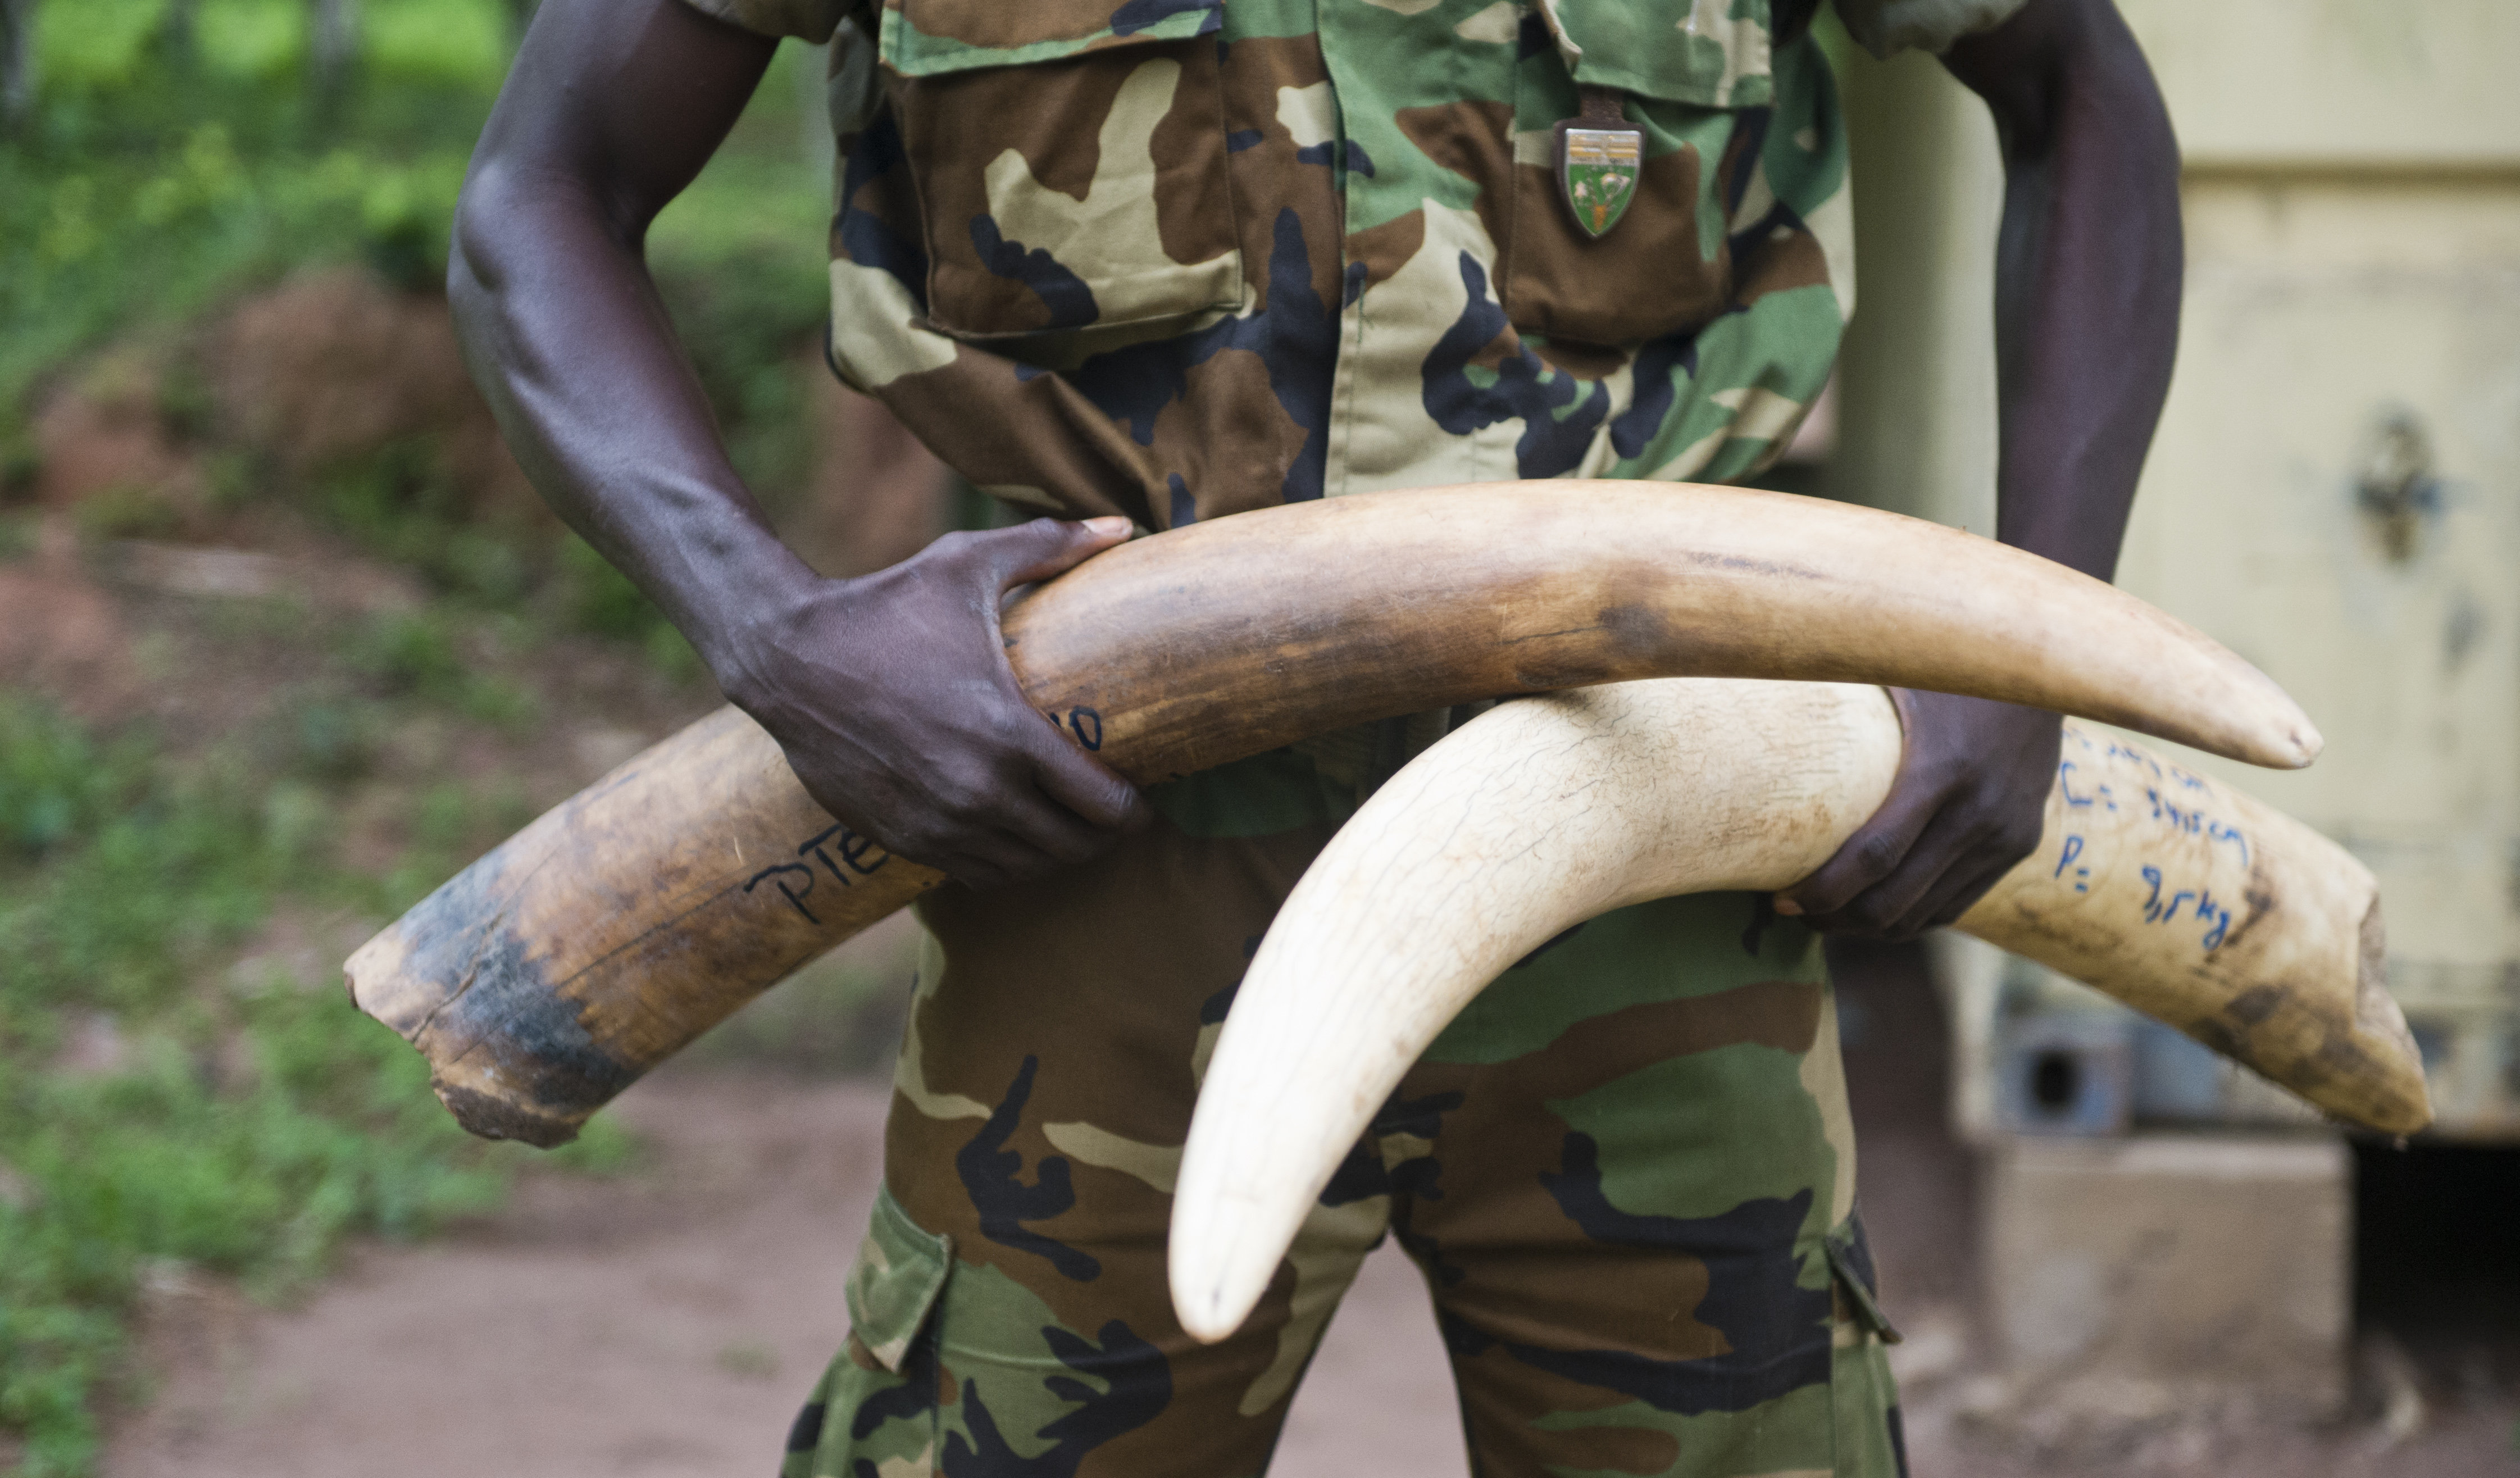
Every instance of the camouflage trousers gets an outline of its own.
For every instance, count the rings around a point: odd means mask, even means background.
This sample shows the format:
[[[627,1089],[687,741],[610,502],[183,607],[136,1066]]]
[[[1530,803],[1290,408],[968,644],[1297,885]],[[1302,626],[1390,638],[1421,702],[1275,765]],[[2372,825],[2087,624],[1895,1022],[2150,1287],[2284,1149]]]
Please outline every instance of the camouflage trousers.
[[[1831,995],[1812,933],[1746,895],[1704,895],[1628,908],[1586,923],[1521,963],[1473,1004],[1414,1068],[1328,1186],[1250,1322],[1222,1345],[1198,1346],[1174,1321],[1164,1276],[1170,1195],[1197,1082],[1246,962],[1281,902],[1350,804],[1311,761],[1284,751],[1157,790],[1161,821],[1095,866],[1002,893],[938,892],[923,908],[930,935],[896,1073],[883,1189],[847,1288],[853,1330],[791,1431],[783,1478],[1236,1478],[1262,1473],[1306,1365],[1366,1253],[1392,1234],[1428,1277],[1479,1475],[1892,1475],[1904,1472],[1895,1398],[1853,1193],[1854,1160]]]

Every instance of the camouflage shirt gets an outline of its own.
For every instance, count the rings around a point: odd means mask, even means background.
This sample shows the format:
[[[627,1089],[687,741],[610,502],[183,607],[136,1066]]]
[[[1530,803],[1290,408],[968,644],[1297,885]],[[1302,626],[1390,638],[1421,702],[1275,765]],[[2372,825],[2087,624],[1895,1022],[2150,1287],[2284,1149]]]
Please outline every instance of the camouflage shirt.
[[[1455,481],[1581,476],[1732,480],[1775,459],[1826,378],[1854,293],[1845,133],[1827,66],[1808,32],[1809,1],[1755,0],[689,0],[702,10],[764,33],[833,39],[831,95],[838,151],[831,356],[841,378],[883,400],[945,461],[1002,499],[1075,516],[1121,513],[1153,529],[1296,499]],[[1597,237],[1580,226],[1560,176],[1555,126],[1589,99],[1643,137],[1616,223]],[[1875,51],[1940,46],[2008,16],[2023,0],[1836,0],[1851,32]]]

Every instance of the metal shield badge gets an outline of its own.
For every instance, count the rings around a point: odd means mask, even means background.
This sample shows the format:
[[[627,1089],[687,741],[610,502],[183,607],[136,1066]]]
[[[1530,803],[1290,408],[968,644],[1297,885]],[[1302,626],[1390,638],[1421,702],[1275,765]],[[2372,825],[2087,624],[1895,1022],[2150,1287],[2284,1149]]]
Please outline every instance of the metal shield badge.
[[[1640,129],[1587,126],[1589,119],[1569,120],[1558,125],[1559,179],[1563,196],[1579,226],[1591,237],[1599,238],[1618,223],[1634,198],[1642,162],[1643,136]]]

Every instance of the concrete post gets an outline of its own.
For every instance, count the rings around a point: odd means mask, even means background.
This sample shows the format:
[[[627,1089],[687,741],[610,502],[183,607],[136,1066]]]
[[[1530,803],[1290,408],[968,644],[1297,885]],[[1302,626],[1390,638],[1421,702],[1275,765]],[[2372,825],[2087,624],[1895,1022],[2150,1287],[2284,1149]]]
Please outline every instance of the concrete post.
[[[2191,1410],[2216,1397],[2240,1395],[2305,1415],[2330,1415],[2344,1402],[2351,1303],[2352,1164],[2338,1139],[2146,1135],[2123,1140],[2018,1138],[1995,1145],[1982,1184],[1987,1317],[2007,1375],[2048,1408],[2141,1406],[2147,1394],[2164,1410]]]

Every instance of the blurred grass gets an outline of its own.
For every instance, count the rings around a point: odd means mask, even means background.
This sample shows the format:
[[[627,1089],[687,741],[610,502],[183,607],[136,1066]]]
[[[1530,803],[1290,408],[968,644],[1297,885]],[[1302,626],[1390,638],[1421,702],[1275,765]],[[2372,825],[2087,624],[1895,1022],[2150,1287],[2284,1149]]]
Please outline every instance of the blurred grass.
[[[415,855],[386,878],[345,873],[335,865],[332,811],[322,790],[223,750],[190,767],[170,763],[142,736],[102,741],[50,707],[0,695],[0,1425],[25,1444],[20,1471],[36,1478],[92,1472],[97,1437],[94,1405],[117,1373],[126,1317],[150,1269],[172,1264],[235,1277],[261,1297],[283,1296],[318,1274],[345,1235],[411,1236],[496,1204],[518,1152],[470,1140],[434,1102],[424,1062],[387,1030],[357,1012],[332,981],[223,969],[282,902],[382,914],[443,873],[479,829],[471,795],[444,787],[423,799],[414,822]],[[627,1141],[602,1121],[565,1158],[598,1169],[625,1158]],[[78,1024],[107,1033],[112,1052],[69,1051]]]
[[[22,131],[0,142],[0,480],[23,475],[27,415],[44,379],[116,334],[187,322],[305,266],[361,262],[409,291],[437,292],[444,279],[450,221],[468,157],[508,65],[510,10],[501,0],[365,0],[359,84],[330,116],[308,84],[304,0],[200,0],[189,46],[169,35],[170,0],[46,0],[36,11],[40,102]],[[803,378],[827,313],[825,246],[830,185],[799,149],[814,54],[788,46],[721,156],[651,232],[651,263],[746,478],[765,490],[792,487],[811,451],[800,418]]]
[[[366,259],[398,283],[425,288],[443,267],[446,224],[468,153],[505,65],[507,20],[499,0],[368,0],[364,76],[344,117],[327,117],[304,82],[308,7],[296,0],[200,0],[189,48],[168,32],[169,0],[50,0],[36,10],[36,72],[43,89],[33,114],[0,156],[0,403],[20,402],[36,378],[111,333],[139,321],[179,322],[252,283],[308,262]]]
[[[321,633],[322,661],[289,685],[253,741],[93,732],[43,703],[0,688],[0,1465],[36,1478],[80,1478],[95,1471],[99,1411],[126,1387],[127,1323],[152,1279],[199,1269],[271,1299],[301,1289],[350,1234],[413,1235],[495,1204],[521,1152],[470,1140],[433,1100],[418,1054],[350,1007],[335,981],[235,963],[280,918],[391,917],[526,816],[520,794],[501,780],[453,773],[405,796],[395,857],[362,871],[342,855],[343,806],[384,755],[433,713],[522,736],[542,719],[509,656],[563,632],[588,632],[640,649],[670,676],[694,675],[697,659],[655,609],[589,548],[532,510],[483,508],[427,437],[379,446],[291,480],[223,425],[202,370],[177,353],[157,384],[154,415],[202,467],[211,515],[232,519],[271,506],[419,576],[427,601]],[[0,560],[32,549],[37,519],[11,508],[41,471],[32,425],[40,400],[103,348],[134,339],[172,344],[242,297],[307,268],[359,265],[414,295],[441,291],[454,198],[515,41],[505,0],[364,0],[356,74],[337,99],[311,85],[305,0],[199,0],[186,30],[171,0],[47,0],[37,9],[36,106],[0,144]],[[801,149],[813,58],[791,46],[721,157],[651,233],[650,259],[743,473],[771,495],[798,484],[812,455],[804,406],[827,305],[823,244],[830,187]],[[163,489],[132,486],[90,499],[72,520],[83,541],[181,537],[202,517]],[[630,1154],[621,1133],[601,1120],[562,1162],[601,1170]],[[243,644],[257,621],[303,629],[306,615],[278,600],[220,610]],[[839,1011],[866,988],[845,972],[796,998]],[[819,1040],[803,1016],[753,1022],[791,1050]]]

